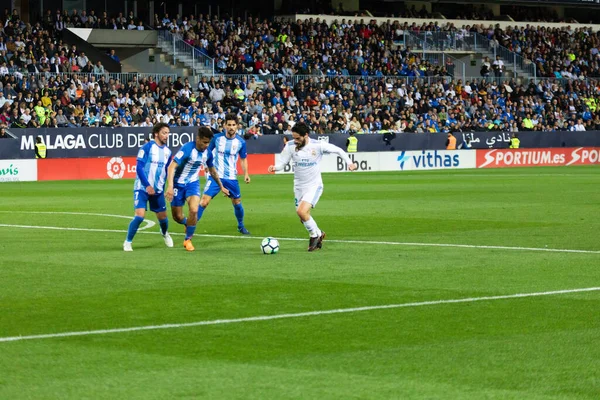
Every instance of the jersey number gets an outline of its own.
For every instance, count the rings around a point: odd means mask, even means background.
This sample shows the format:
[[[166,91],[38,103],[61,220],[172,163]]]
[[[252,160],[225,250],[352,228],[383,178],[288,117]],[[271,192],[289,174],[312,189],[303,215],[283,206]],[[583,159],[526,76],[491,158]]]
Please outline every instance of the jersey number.
[[[174,193],[174,196],[178,196],[178,189],[176,188],[173,189]]]

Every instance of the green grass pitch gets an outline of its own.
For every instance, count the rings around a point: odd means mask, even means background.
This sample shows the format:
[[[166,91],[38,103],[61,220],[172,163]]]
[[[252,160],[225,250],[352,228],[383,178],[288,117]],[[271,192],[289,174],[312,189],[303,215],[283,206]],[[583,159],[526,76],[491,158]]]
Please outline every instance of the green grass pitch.
[[[132,181],[0,183],[0,399],[597,399],[600,395],[600,179],[598,167],[553,168],[324,175],[325,191],[313,215],[327,235],[322,251],[307,253],[307,234],[294,212],[292,176],[254,176],[251,184],[241,186],[247,226],[253,237],[240,238],[229,199],[215,198],[198,226],[194,254],[182,249],[183,228],[170,221],[176,248],[166,249],[156,225],[137,233],[133,253],[122,252],[122,243],[132,213]],[[260,251],[260,240],[269,235],[280,239],[280,254],[265,256]],[[104,334],[6,340],[15,337],[92,331],[118,329]],[[348,312],[300,315],[259,321],[252,317],[339,310]],[[502,296],[594,288],[585,292],[554,293],[531,297]],[[123,332],[120,328],[157,326],[175,324],[168,328]],[[352,308],[406,304],[402,307],[356,310]],[[557,249],[586,250],[582,252],[544,251]],[[180,325],[205,321],[207,325]]]

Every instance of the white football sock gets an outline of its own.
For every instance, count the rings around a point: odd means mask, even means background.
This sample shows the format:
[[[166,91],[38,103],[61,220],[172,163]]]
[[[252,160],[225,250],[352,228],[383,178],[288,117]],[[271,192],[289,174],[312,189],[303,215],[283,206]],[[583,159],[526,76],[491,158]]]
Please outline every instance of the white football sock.
[[[302,222],[309,233],[310,237],[318,237],[321,235],[321,231],[318,227],[316,222],[311,216],[308,221]]]

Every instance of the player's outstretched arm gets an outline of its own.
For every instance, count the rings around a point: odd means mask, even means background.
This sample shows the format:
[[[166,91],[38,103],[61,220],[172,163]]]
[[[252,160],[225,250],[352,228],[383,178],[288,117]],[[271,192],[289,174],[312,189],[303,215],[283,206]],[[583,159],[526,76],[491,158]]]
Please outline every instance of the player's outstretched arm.
[[[228,189],[224,187],[220,179],[217,171],[215,167],[211,166],[207,168],[209,172],[214,181],[219,185],[220,189],[224,194],[225,196],[229,196],[229,194],[230,194]]]
[[[356,164],[353,162],[345,151],[339,147],[329,143],[324,143],[323,142],[322,147],[324,153],[332,154],[336,154],[343,159],[346,163],[348,167],[348,170],[353,171],[356,169]]]
[[[294,151],[287,150],[293,148],[289,146],[286,146],[280,155],[280,160],[276,165],[272,165],[268,167],[268,171],[271,172],[280,171],[278,170],[283,170],[287,164],[291,161],[292,157],[292,151]]]
[[[175,171],[178,166],[177,162],[173,160],[170,164],[168,168],[167,179],[167,186],[165,194],[166,200],[170,202],[173,200],[174,194],[174,177]]]

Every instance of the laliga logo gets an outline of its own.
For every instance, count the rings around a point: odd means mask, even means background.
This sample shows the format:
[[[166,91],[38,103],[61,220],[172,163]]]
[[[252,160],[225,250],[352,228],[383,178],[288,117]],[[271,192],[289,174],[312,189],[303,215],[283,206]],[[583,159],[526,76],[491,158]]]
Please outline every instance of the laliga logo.
[[[112,179],[119,179],[123,177],[125,170],[125,165],[121,157],[113,157],[108,161],[107,166],[107,175]]]

